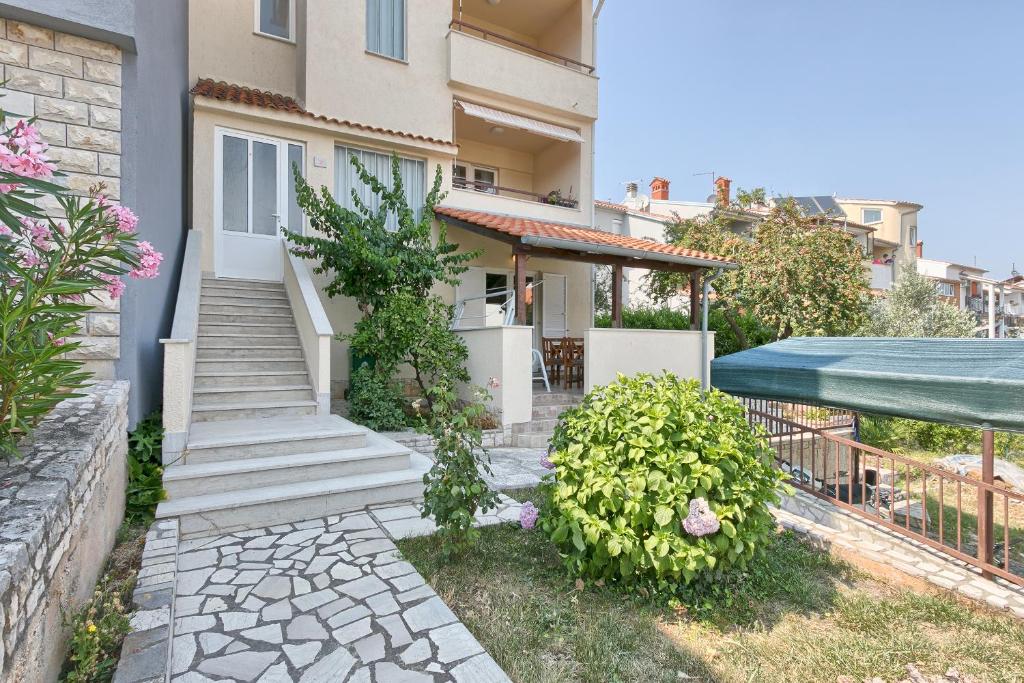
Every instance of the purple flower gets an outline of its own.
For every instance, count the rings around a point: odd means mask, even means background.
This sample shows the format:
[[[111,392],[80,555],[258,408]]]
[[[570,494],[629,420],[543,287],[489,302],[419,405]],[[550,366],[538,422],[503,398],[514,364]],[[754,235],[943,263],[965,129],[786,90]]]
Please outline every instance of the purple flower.
[[[547,470],[551,470],[555,468],[555,464],[546,456],[540,459],[540,465]]]
[[[691,499],[689,506],[689,513],[683,523],[683,526],[686,532],[697,537],[713,534],[719,530],[720,526],[718,518],[710,509],[706,500],[702,498]]]
[[[522,507],[520,513],[520,521],[522,529],[533,529],[536,523],[539,513],[538,509],[532,504],[534,503],[527,501]]]

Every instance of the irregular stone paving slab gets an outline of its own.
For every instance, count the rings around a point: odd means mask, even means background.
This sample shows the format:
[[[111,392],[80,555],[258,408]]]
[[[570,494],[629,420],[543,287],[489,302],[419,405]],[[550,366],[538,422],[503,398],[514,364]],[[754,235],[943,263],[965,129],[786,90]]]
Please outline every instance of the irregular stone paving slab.
[[[391,539],[396,540],[407,538],[430,535],[438,530],[432,517],[422,518],[422,503],[410,503],[396,505],[392,504],[369,507],[369,513]],[[518,522],[522,503],[500,493],[497,507],[485,513],[478,512],[475,518],[475,526],[485,526],[509,522]],[[539,476],[533,485],[540,481]]]
[[[418,506],[406,504],[257,530],[191,540],[179,547],[175,629],[171,650],[171,682],[215,681],[296,682],[391,682],[510,681],[485,650],[394,546],[395,531],[387,527],[416,519],[433,527],[433,521],[421,519]],[[504,498],[500,509],[489,514],[488,524],[518,517],[518,503]]]

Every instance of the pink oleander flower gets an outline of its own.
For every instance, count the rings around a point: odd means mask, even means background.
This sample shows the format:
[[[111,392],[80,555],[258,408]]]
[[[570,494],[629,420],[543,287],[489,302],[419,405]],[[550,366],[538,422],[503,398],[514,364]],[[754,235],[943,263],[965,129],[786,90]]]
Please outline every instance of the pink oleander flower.
[[[19,252],[19,261],[23,268],[30,268],[39,265],[42,261],[38,255],[34,251],[28,250],[23,250]]]
[[[41,179],[51,177],[57,168],[46,156],[47,144],[43,142],[36,127],[21,120],[11,129],[0,134],[0,170],[16,175],[28,178]],[[17,183],[0,184],[0,193],[7,193],[18,187]]]
[[[13,232],[8,226],[4,224],[0,224],[0,236],[13,236]]]
[[[520,513],[520,523],[522,528],[529,530],[534,528],[539,515],[539,510],[532,504],[534,503],[527,501],[522,507]]]
[[[50,342],[55,346],[63,346],[66,342],[66,338],[56,338],[51,332],[47,332],[47,336]]]
[[[125,290],[126,286],[125,282],[118,276],[109,274],[102,273],[98,276],[107,283],[106,289],[109,295],[113,299],[117,299],[122,295]]]
[[[138,223],[138,218],[130,208],[116,204],[108,205],[107,214],[116,220],[117,228],[119,232],[126,233],[134,232]]]
[[[689,513],[683,522],[683,526],[686,532],[695,536],[700,537],[714,533],[718,531],[720,527],[720,523],[717,517],[710,509],[706,500],[702,498],[691,499],[689,506]]]
[[[136,268],[130,271],[129,275],[134,279],[152,279],[157,277],[159,266],[163,259],[163,255],[159,252],[147,241],[141,241],[137,245],[140,261],[140,265]]]
[[[540,465],[544,468],[548,470],[552,470],[555,468],[555,464],[546,456],[545,456],[540,459]]]

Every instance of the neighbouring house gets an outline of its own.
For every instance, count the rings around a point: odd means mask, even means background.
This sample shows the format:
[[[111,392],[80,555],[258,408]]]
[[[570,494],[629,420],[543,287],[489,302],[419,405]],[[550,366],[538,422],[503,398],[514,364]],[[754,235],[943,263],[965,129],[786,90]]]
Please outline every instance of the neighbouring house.
[[[873,265],[894,265],[892,276],[897,276],[899,267],[904,264],[914,262],[918,256],[917,247],[919,239],[918,222],[918,213],[923,209],[922,205],[912,202],[892,200],[860,199],[837,197],[835,202],[850,220],[875,229],[871,255]],[[884,272],[875,273],[873,268],[873,277],[879,278],[879,283],[886,277]]]
[[[115,0],[105,3],[82,3],[71,0],[12,0],[0,3],[0,60],[4,65],[4,87],[0,105],[10,116],[35,117],[52,157],[66,175],[61,180],[72,192],[85,193],[96,183],[104,183],[106,195],[132,208],[140,218],[139,235],[165,255],[161,278],[133,282],[120,300],[101,299],[81,330],[83,346],[75,353],[99,379],[130,379],[129,424],[160,406],[163,363],[158,339],[169,330],[186,227],[185,165],[187,118],[187,47],[186,0],[139,1]]]
[[[1003,281],[1005,294],[1004,313],[1004,319],[1008,336],[1024,336],[1024,277],[1014,269],[1010,277]]]
[[[961,310],[969,310],[975,315],[978,325],[977,332],[983,336],[993,338],[1009,336],[1010,329],[1020,327],[1021,303],[1021,282],[1012,278],[1002,281],[985,276],[989,272],[984,268],[923,257],[923,243],[918,243],[917,271],[934,282],[938,293],[945,301]]]
[[[351,332],[360,315],[353,301],[327,297],[305,261],[286,251],[281,229],[308,230],[294,197],[293,164],[314,187],[326,187],[340,204],[353,207],[352,191],[372,204],[373,197],[348,161],[354,155],[381,179],[390,182],[390,156],[397,153],[410,206],[420,206],[438,167],[446,197],[434,214],[460,249],[481,251],[458,287],[437,290],[456,310],[455,326],[471,352],[468,366],[474,385],[489,385],[502,442],[545,446],[561,404],[576,398],[562,391],[534,402],[535,376],[544,338],[577,338],[585,349],[577,391],[613,380],[616,372],[673,370],[688,377],[705,376],[713,346],[699,333],[593,329],[593,264],[610,264],[620,282],[627,266],[685,271],[734,266],[719,257],[595,229],[592,184],[598,82],[593,51],[596,17],[590,0],[532,0],[526,3],[462,0],[311,2],[288,0],[190,1],[189,76],[192,98],[191,221],[172,333],[165,341],[164,426],[165,485],[171,498],[157,510],[160,517],[180,517],[184,534],[259,523],[295,513],[301,503],[332,508],[420,496],[425,460],[331,413],[331,401],[344,396],[350,374],[348,346],[335,335]],[[621,296],[613,305],[621,328]]]

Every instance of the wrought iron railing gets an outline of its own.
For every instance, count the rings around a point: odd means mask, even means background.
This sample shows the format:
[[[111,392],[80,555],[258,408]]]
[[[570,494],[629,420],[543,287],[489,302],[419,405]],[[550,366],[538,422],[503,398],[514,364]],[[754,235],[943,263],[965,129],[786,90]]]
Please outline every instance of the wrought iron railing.
[[[453,188],[472,190],[486,194],[499,195],[513,195],[535,202],[573,208],[578,207],[578,200],[570,197],[563,197],[558,193],[540,194],[530,191],[506,187],[485,182],[454,177],[452,182]]]
[[[832,430],[811,426],[805,420],[785,418],[767,402],[746,400],[748,422],[767,429],[778,466],[790,475],[790,483],[796,488],[980,569],[985,577],[997,577],[1024,586],[1024,494],[1010,490],[999,482],[988,482],[857,442]]]

